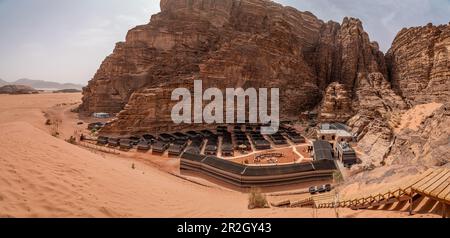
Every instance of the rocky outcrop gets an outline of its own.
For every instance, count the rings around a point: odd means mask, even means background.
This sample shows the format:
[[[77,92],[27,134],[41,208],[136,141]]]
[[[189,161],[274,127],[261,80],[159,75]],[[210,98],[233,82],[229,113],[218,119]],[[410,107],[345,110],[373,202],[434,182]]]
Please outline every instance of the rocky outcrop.
[[[397,35],[392,47],[387,54],[386,58],[389,74],[389,82],[384,80],[385,76],[372,73],[357,92],[365,100],[359,100],[358,114],[348,122],[360,139],[359,144],[366,154],[364,160],[377,166],[389,163],[423,163],[427,161],[432,164],[442,156],[436,156],[440,150],[423,152],[416,151],[408,153],[408,149],[403,148],[398,150],[399,144],[408,145],[415,145],[412,147],[422,148],[428,140],[429,145],[435,145],[429,139],[417,140],[419,136],[404,132],[399,135],[395,128],[406,109],[426,103],[437,102],[448,103],[450,99],[450,70],[448,50],[450,47],[449,26],[429,26],[404,29]],[[442,130],[447,133],[444,124],[438,124],[437,131]],[[440,113],[436,118],[443,117]]]
[[[447,103],[450,99],[450,24],[437,26],[430,24],[423,27],[406,28],[399,32],[393,43],[392,47],[389,51],[386,57],[390,70],[390,76],[393,86],[400,95],[411,105],[415,105],[433,102]]]
[[[199,0],[190,1],[182,0],[161,0],[161,13],[153,16],[149,24],[132,29],[127,35],[126,42],[118,43],[114,52],[103,63],[93,79],[84,91],[82,110],[89,112],[103,111],[108,112],[118,112],[123,109],[134,92],[143,88],[150,88],[163,83],[170,83],[194,78],[203,80],[205,87],[257,87],[277,87],[281,89],[283,114],[295,115],[304,110],[314,108],[321,99],[321,91],[317,84],[318,79],[308,57],[315,51],[323,22],[311,14],[264,0],[249,0],[243,1],[231,0],[221,1]]]
[[[348,93],[348,99],[344,106],[349,109],[343,116],[349,119],[355,110],[364,107],[366,92],[360,85],[371,84],[383,85],[388,84],[385,60],[376,43],[371,42],[360,21],[353,18],[345,18],[342,24],[331,22],[325,23],[308,12],[303,12],[265,0],[227,0],[223,1],[201,0],[162,0],[161,5],[161,13],[154,15],[149,24],[137,27],[129,31],[125,42],[118,43],[113,53],[105,59],[94,78],[84,90],[83,103],[80,108],[83,112],[119,112],[123,109],[133,111],[130,101],[134,94],[146,89],[157,88],[162,85],[197,79],[203,80],[204,88],[213,87],[223,88],[231,87],[280,88],[281,115],[297,117],[303,111],[314,109],[322,100],[323,93],[331,82],[339,82]],[[128,125],[136,125],[136,121],[128,121]],[[377,78],[378,82],[371,82],[372,78]],[[347,104],[352,101],[351,109]]]
[[[21,85],[6,85],[2,87],[0,87],[0,94],[36,94],[39,92],[33,88],[29,86]]]
[[[171,100],[171,93],[173,89],[165,87],[163,88],[159,88],[139,90],[138,92],[133,93],[125,109],[120,113],[116,119],[109,123],[102,129],[102,133],[113,135],[144,134],[151,133],[158,134],[163,131],[166,131],[164,132],[181,129],[174,126],[171,119],[171,111],[174,104]]]
[[[368,168],[388,164],[428,161],[432,164],[444,163],[448,144],[448,117],[446,105],[423,123],[420,129],[413,131],[404,130],[398,131],[398,126],[405,112],[415,105],[432,102],[449,103],[450,87],[450,61],[448,51],[450,47],[450,25],[417,27],[403,30],[397,35],[392,47],[386,55],[381,52],[376,42],[371,42],[360,20],[346,17],[341,24],[334,22],[323,22],[311,14],[265,0],[161,0],[161,13],[153,16],[147,25],[138,26],[128,32],[125,42],[118,43],[113,53],[106,58],[93,78],[83,92],[82,113],[102,112],[119,113],[116,119],[102,130],[102,134],[155,133],[192,128],[186,125],[174,125],[170,118],[170,110],[174,103],[170,99],[170,91],[177,87],[190,88],[194,80],[202,79],[204,88],[215,87],[222,89],[230,87],[280,88],[281,115],[298,117],[302,112],[318,109],[320,122],[347,122],[358,139],[358,145],[365,153],[363,160]]]
[[[324,98],[320,108],[319,116],[319,120],[323,122],[339,122],[346,123],[353,115],[351,94],[343,85],[336,82],[329,85],[325,92]]]

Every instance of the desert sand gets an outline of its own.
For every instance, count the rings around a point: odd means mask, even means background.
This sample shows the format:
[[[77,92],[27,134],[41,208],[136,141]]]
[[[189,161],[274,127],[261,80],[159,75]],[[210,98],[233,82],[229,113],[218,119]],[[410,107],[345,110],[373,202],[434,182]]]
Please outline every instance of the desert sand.
[[[256,210],[247,210],[248,194],[197,178],[194,182],[180,174],[175,177],[177,160],[166,158],[157,158],[150,155],[132,155],[120,156],[91,151],[63,141],[75,131],[87,126],[76,124],[80,120],[76,114],[69,111],[80,102],[81,94],[41,94],[37,95],[0,95],[0,217],[180,217],[184,218],[201,217],[336,217],[335,210],[319,210],[316,215],[312,209],[281,209],[275,208]],[[354,211],[347,209],[339,209],[339,217],[409,217],[407,212],[402,210],[385,211],[379,210]],[[44,125],[48,116],[59,118],[61,134],[58,138],[51,135],[49,126]],[[412,217],[440,217],[436,215],[418,214]],[[269,195],[269,200],[291,198],[291,196],[273,198]]]

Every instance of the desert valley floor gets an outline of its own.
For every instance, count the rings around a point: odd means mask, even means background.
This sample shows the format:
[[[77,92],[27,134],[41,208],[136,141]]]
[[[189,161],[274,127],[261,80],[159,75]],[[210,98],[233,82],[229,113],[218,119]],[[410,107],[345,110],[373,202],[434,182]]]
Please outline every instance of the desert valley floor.
[[[81,101],[81,94],[68,94],[6,95],[0,95],[0,217],[183,217],[306,217],[333,218],[337,216],[334,209],[320,209],[316,215],[311,208],[274,208],[254,210],[248,210],[248,194],[202,179],[180,175],[178,161],[174,159],[134,154],[123,156],[104,154],[73,145],[64,141],[78,129],[86,125],[76,125],[81,120],[77,114],[71,112]],[[405,209],[371,210],[354,211],[349,209],[339,209],[339,217],[440,217],[439,214],[421,213],[419,209],[414,216],[409,216]],[[51,135],[50,128],[45,125],[46,116],[59,118],[61,135],[57,138]],[[356,182],[343,188],[348,193],[360,190],[362,185]],[[292,192],[310,186],[306,184],[301,186],[283,188],[284,192]],[[295,194],[278,197],[267,197],[271,201],[295,197]],[[365,184],[364,188],[380,186],[380,184]],[[399,176],[392,175],[387,181],[395,181]],[[268,193],[281,191],[267,191]],[[377,176],[376,170],[373,176]]]

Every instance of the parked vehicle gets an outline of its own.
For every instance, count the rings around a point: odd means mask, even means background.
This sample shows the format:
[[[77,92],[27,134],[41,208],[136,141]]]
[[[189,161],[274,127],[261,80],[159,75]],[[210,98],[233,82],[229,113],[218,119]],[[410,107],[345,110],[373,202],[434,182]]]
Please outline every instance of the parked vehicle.
[[[319,190],[317,186],[314,186],[309,188],[309,193],[312,195],[316,194],[317,192],[318,194],[318,190]]]
[[[323,185],[319,187],[317,192],[320,193],[326,193],[327,191],[325,185]]]

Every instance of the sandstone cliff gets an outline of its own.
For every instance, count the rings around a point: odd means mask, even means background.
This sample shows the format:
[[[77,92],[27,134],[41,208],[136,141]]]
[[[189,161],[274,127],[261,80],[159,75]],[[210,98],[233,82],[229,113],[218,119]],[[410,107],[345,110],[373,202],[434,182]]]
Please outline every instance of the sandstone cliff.
[[[152,87],[168,81],[175,82],[182,79],[195,77],[204,80],[205,86],[226,87],[279,87],[283,90],[284,112],[294,114],[315,107],[320,100],[323,91],[330,82],[337,81],[342,83],[351,90],[354,88],[359,74],[379,73],[387,75],[384,59],[376,44],[370,42],[359,20],[346,18],[342,25],[332,22],[324,23],[309,13],[300,12],[292,8],[282,6],[269,1],[255,0],[238,1],[234,0],[220,1],[203,1],[168,0],[161,2],[162,12],[154,16],[149,24],[137,27],[128,33],[126,42],[118,43],[114,53],[107,58],[85,91],[83,109],[89,112],[99,111],[118,112],[124,107],[133,92],[144,87]]]
[[[379,51],[377,43],[371,42],[359,19],[345,18],[342,24],[331,22],[325,23],[308,12],[303,12],[265,0],[228,0],[222,1],[200,0],[162,0],[161,5],[161,13],[153,16],[149,24],[137,27],[129,31],[125,42],[118,43],[113,53],[107,57],[94,77],[84,91],[83,103],[80,109],[85,112],[108,112],[117,113],[124,109],[134,92],[147,88],[156,88],[166,84],[189,80],[202,79],[205,87],[217,87],[223,89],[227,87],[281,88],[281,111],[284,116],[298,116],[301,112],[315,108],[322,99],[323,93],[331,82],[340,82],[348,92],[353,104],[351,108],[359,108],[367,93],[359,89],[360,85],[371,84],[370,79],[374,75],[381,79],[381,84],[386,84],[387,70],[383,54]],[[130,121],[130,126],[137,123]]]
[[[406,28],[399,32],[393,43],[392,47],[387,54],[386,58],[389,65],[392,84],[398,93],[411,105],[415,105],[433,102],[449,102],[450,96],[450,24],[437,26],[429,25],[421,27]]]
[[[325,92],[323,100],[320,106],[319,117],[320,122],[331,122],[329,123],[339,122],[346,123],[353,115],[351,92],[346,89],[344,85],[334,82],[329,85]]]
[[[394,154],[401,162],[407,157],[412,161],[428,152],[415,153],[414,158],[408,153],[397,153],[404,150],[398,143],[407,137],[402,136],[395,129],[404,112],[415,105],[432,102],[449,103],[449,51],[450,47],[449,25],[419,27],[401,30],[386,56],[380,51],[377,43],[370,40],[360,20],[346,17],[341,23],[322,21],[309,12],[303,12],[266,0],[161,0],[161,13],[153,16],[147,25],[138,26],[128,32],[125,42],[118,43],[113,53],[107,57],[94,77],[84,91],[83,103],[80,108],[84,113],[103,112],[119,113],[117,120],[106,127],[103,133],[114,134],[126,134],[132,132],[154,132],[179,129],[169,121],[170,95],[168,91],[175,85],[189,88],[194,79],[203,79],[204,88],[215,87],[222,89],[229,87],[281,88],[281,115],[297,117],[304,111],[318,109],[320,121],[347,121],[359,139],[359,145],[368,156],[364,160],[377,165],[386,164]],[[443,122],[435,125],[443,127]],[[441,112],[436,118],[443,117]],[[402,144],[415,143],[408,141]],[[424,127],[421,131],[429,130]]]
[[[361,117],[357,115],[348,122],[359,135],[360,140],[359,145],[366,153],[366,162],[371,163],[377,166],[388,163],[409,163],[433,165],[440,161],[448,161],[449,156],[441,151],[448,151],[448,142],[450,138],[448,131],[449,126],[444,123],[427,122],[435,127],[433,131],[430,127],[419,128],[414,133],[406,131],[399,132],[397,126],[403,121],[404,113],[408,113],[407,109],[429,103],[441,103],[448,104],[450,100],[450,56],[448,52],[450,48],[450,25],[434,26],[430,24],[424,27],[406,28],[399,32],[386,56],[386,60],[389,73],[389,84],[381,87],[388,90],[382,101],[377,102],[376,97],[367,97],[375,100],[368,100],[366,104],[361,107],[358,114],[364,109],[374,110],[376,117]],[[433,117],[435,122],[448,120],[446,113],[438,113]],[[440,138],[436,139],[432,134],[437,135],[439,131]],[[374,108],[375,105],[382,105],[382,107]],[[415,117],[420,118],[419,113]]]

